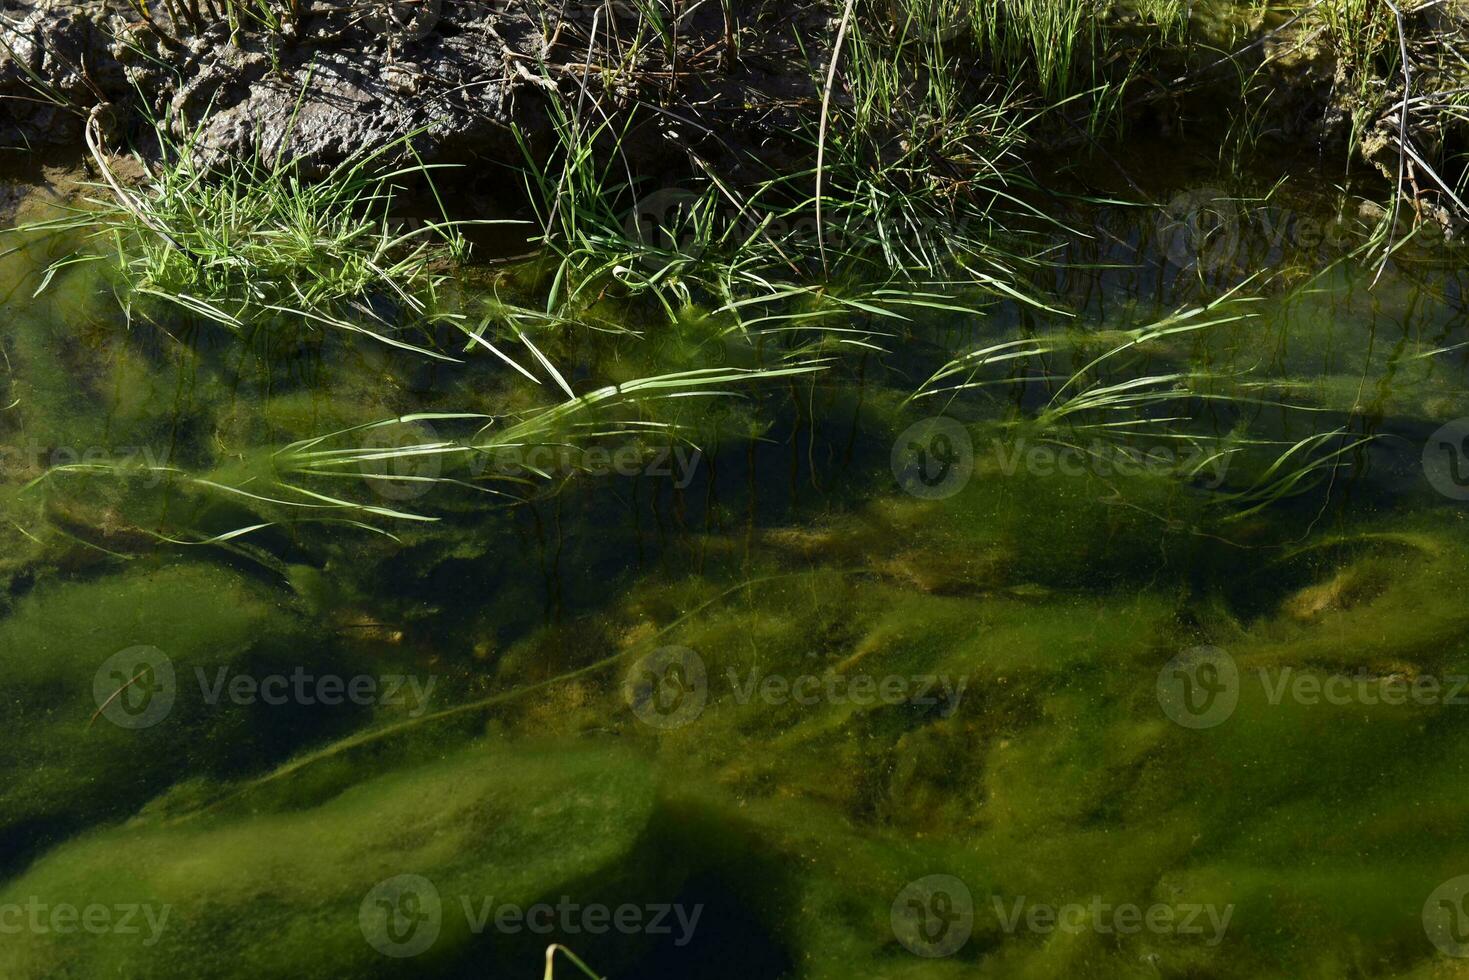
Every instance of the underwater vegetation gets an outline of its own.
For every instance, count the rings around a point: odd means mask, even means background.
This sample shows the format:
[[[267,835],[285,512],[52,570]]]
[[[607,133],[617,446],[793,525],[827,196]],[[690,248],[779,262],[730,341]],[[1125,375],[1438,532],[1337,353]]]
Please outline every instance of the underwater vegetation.
[[[12,685],[3,908],[104,908],[137,930],[86,936],[28,928],[3,946],[6,976],[231,976],[307,972],[346,976],[536,975],[551,941],[566,943],[595,976],[956,976],[1339,975],[1371,962],[1374,975],[1413,975],[1437,956],[1421,919],[1425,897],[1459,872],[1463,725],[1451,699],[1326,701],[1281,691],[1376,690],[1468,673],[1459,605],[1469,544],[1457,510],[1396,471],[1403,434],[1453,418],[1464,397],[1447,330],[1458,313],[1432,305],[1394,347],[1373,346],[1373,269],[1347,264],[1286,288],[1240,289],[1202,305],[1125,303],[1104,322],[1023,329],[997,305],[979,330],[957,311],[861,316],[864,347],[822,346],[763,362],[733,321],[679,304],[665,327],[576,333],[544,323],[522,358],[536,383],[491,354],[456,367],[341,334],[242,339],[207,322],[164,332],[120,325],[92,265],[62,270],[14,321],[8,421],[46,447],[6,488],[9,596],[0,642]],[[970,478],[942,499],[906,493],[888,458],[895,439],[933,408],[961,422],[974,447]],[[1182,650],[1222,648],[1243,680],[1229,717],[1210,729],[1177,725],[1159,704],[1158,677]],[[965,883],[973,912],[962,945],[938,957],[892,906],[911,884],[939,873]],[[409,677],[402,696],[336,705],[207,695],[303,670],[316,677]],[[638,929],[537,933],[497,913],[559,906],[643,910]],[[174,702],[157,724],[127,729],[109,718],[160,677],[145,659],[98,666],[138,646],[162,651],[174,675]],[[703,673],[696,709],[663,717],[655,667],[692,654]],[[285,480],[337,500],[347,523],[293,517]],[[58,459],[54,446],[166,445],[133,458]],[[1118,930],[1117,909],[1167,909],[1169,929]],[[504,277],[492,302],[518,304],[542,269]],[[554,381],[536,349],[574,390],[609,393],[547,403]],[[17,252],[10,267],[34,281],[50,258]],[[532,445],[558,450],[501,466],[493,454]],[[424,949],[401,945],[412,922],[437,925]],[[1085,917],[1086,929],[1048,927],[1046,909]],[[96,324],[62,344],[62,324]],[[406,442],[366,437],[408,427]]]
[[[587,10],[504,70],[542,92],[543,127],[518,111],[497,122],[515,159],[427,162],[418,135],[349,145],[340,164],[293,152],[289,125],[243,157],[216,152],[230,91],[182,98],[130,129],[103,108],[85,113],[85,170],[15,194],[0,265],[0,721],[0,977],[616,977],[1455,977],[1469,949],[1469,610],[1469,354],[1462,245],[1454,241],[1453,47],[1423,9],[1332,0],[1289,11],[1166,2],[850,3],[825,8],[821,45],[792,30],[801,88],[769,114],[792,113],[788,149],[726,167],[703,134],[673,169],[639,153],[647,126],[683,127],[694,74],[760,62],[743,4],[687,9],[642,1]],[[1362,154],[1377,173],[1270,154],[1262,87],[1326,52],[1348,146],[1377,133],[1400,81],[1434,58],[1445,75],[1403,94],[1402,171]],[[180,0],[134,14],[153,24],[152,53],[232,46],[282,75],[314,19],[311,3]],[[462,37],[449,26],[391,38],[388,57]],[[1205,110],[1202,82],[1221,62],[1240,98]],[[717,41],[691,52],[691,25],[719,20]],[[1173,139],[1218,113],[1228,135]],[[401,28],[441,6],[387,7]],[[492,210],[472,206],[487,183],[504,193]]]

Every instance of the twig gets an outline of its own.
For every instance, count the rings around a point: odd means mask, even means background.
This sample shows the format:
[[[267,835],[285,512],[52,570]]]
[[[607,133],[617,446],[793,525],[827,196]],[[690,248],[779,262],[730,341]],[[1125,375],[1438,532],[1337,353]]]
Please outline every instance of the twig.
[[[1388,225],[1386,246],[1378,269],[1371,285],[1375,286],[1383,273],[1392,253],[1392,238],[1399,217],[1409,138],[1408,128],[1411,75],[1411,65],[1406,44],[1403,16],[1399,7],[1391,0],[1384,0],[1394,15],[1399,42],[1403,85],[1403,95],[1398,138],[1399,148],[1397,182],[1394,192],[1393,206]]]
[[[1454,203],[1464,215],[1469,215],[1469,206],[1459,197],[1455,191],[1412,147],[1399,140],[1400,147],[1416,165],[1422,169]]]
[[[568,948],[560,944],[552,944],[547,947],[544,980],[553,980],[554,974],[554,957],[556,953],[560,952],[592,980],[606,980],[597,974]]]
[[[89,729],[94,725],[97,718],[101,716],[109,706],[131,686],[146,675],[151,668],[145,667],[144,669],[123,684],[102,703],[91,717],[88,724]]]
[[[824,159],[830,100],[839,59],[854,8],[854,0],[845,0],[843,13],[834,44],[823,91],[819,124],[815,182],[815,215],[818,245],[824,275],[829,272],[825,242],[825,229],[823,221],[823,193]]]

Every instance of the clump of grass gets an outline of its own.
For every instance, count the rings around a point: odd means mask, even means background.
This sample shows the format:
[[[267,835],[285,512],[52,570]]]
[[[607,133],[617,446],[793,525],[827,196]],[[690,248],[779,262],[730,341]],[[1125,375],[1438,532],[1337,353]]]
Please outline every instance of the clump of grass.
[[[1180,38],[1185,34],[1190,14],[1190,0],[1135,0],[1129,5],[1140,19],[1158,28],[1165,39]]]
[[[1397,70],[1399,61],[1395,18],[1391,9],[1377,0],[1326,0],[1321,5],[1321,18],[1325,26],[1326,38],[1338,61],[1337,82],[1345,86],[1352,115],[1352,143],[1356,142],[1381,99],[1384,79]]]
[[[972,41],[979,52],[1000,75],[1023,81],[1048,104],[1060,103],[1092,90],[1095,102],[1116,102],[1115,88],[1126,84],[1136,75],[1137,63],[1146,63],[1153,46],[1183,40],[1189,20],[1189,5],[1183,0],[1127,0],[1118,4],[1101,0],[957,0],[965,6]],[[1129,23],[1144,29],[1144,35],[1124,44],[1115,28]],[[1119,72],[1107,67],[1113,62],[1131,66]]]
[[[1032,118],[1014,90],[982,79],[958,57],[951,56],[943,38],[947,15],[932,21],[921,10],[908,9],[890,32],[860,18],[853,24],[842,78],[849,98],[831,106],[832,117],[824,138],[821,203],[823,240],[834,245],[848,266],[868,275],[885,268],[915,279],[942,278],[963,267],[969,277],[1006,292],[1014,288],[1024,256],[1017,235],[1008,234],[1007,218],[1022,213],[1040,216],[1019,195],[1034,186],[1020,160]],[[773,181],[787,192],[810,186],[812,176],[802,173]],[[808,194],[793,193],[794,211],[818,210]],[[804,134],[815,146],[823,135],[809,126]]]
[[[1078,75],[1079,61],[1096,45],[1098,6],[1093,0],[972,0],[970,13],[975,39],[1000,70],[1011,72],[1028,70],[1044,98],[1057,98],[1070,94],[1073,80]]]
[[[1028,261],[1021,235],[1006,236],[1005,215],[1036,211],[1021,203],[1020,188],[1029,185],[1018,160],[1024,120],[1004,90],[985,89],[981,98],[947,59],[909,69],[901,64],[917,47],[918,29],[897,39],[898,54],[887,53],[894,41],[854,27],[852,53],[842,64],[852,98],[833,108],[829,131],[823,134],[813,118],[802,132],[814,158],[824,144],[823,167],[802,167],[735,185],[695,156],[704,176],[663,188],[634,174],[618,150],[622,130],[610,120],[585,124],[569,102],[550,101],[558,141],[549,159],[535,156],[525,140],[526,189],[542,229],[544,310],[518,312],[518,320],[569,322],[602,315],[608,300],[627,306],[645,302],[671,320],[695,311],[749,337],[777,334],[793,342],[822,335],[847,345],[866,343],[872,321],[900,319],[918,305],[971,313],[975,295],[1003,294],[1029,303],[1015,269]]]
[[[83,206],[58,219],[22,226],[18,231],[82,232],[86,246],[46,270],[42,290],[65,265],[115,259],[120,295],[130,315],[143,300],[173,306],[239,333],[265,323],[304,322],[368,335],[393,346],[440,358],[445,356],[395,336],[403,320],[424,329],[444,316],[436,310],[437,291],[446,277],[436,269],[468,252],[459,224],[444,218],[404,230],[391,214],[395,195],[407,180],[429,180],[432,167],[419,161],[406,166],[390,166],[390,157],[411,153],[410,137],[349,158],[321,179],[308,179],[298,161],[284,159],[284,147],[272,157],[261,153],[212,168],[200,163],[198,128],[182,142],[171,139],[164,124],[153,125],[163,155],[155,165],[140,162],[145,176],[135,187],[124,187],[98,148],[89,122],[88,141],[105,182],[91,185]]]

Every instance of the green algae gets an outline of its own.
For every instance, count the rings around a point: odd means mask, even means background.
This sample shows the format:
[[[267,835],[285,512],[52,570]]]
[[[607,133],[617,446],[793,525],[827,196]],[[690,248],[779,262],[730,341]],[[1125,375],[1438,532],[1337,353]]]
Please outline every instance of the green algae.
[[[0,813],[7,860],[72,828],[127,814],[174,780],[190,774],[221,774],[260,764],[302,738],[325,732],[346,719],[292,709],[267,714],[223,701],[207,704],[197,677],[211,678],[219,669],[270,674],[307,663],[320,671],[342,661],[329,644],[313,639],[287,597],[215,566],[179,564],[104,576],[96,581],[45,584],[19,602],[0,625],[0,656],[11,688],[2,710],[11,736],[4,752]],[[132,677],[114,678],[107,666],[117,654],[141,648],[161,654],[172,668],[172,680],[156,694],[163,714],[153,721],[152,701],[141,702],[137,728],[126,714],[104,714],[98,709]],[[152,674],[139,683],[166,683]]]
[[[749,835],[773,866],[807,860],[831,870],[815,843],[796,845],[789,836],[839,800],[843,775],[856,783],[844,809],[858,829],[829,833],[861,837],[835,845],[852,877],[800,884],[846,912],[814,913],[811,893],[790,901],[821,923],[775,917],[792,945],[812,951],[808,975],[903,975],[904,962],[888,963],[892,941],[881,915],[901,881],[939,867],[964,879],[982,903],[970,953],[983,961],[942,965],[959,975],[1046,976],[1059,969],[1085,976],[1125,976],[1202,969],[1219,976],[1257,976],[1288,962],[1305,975],[1336,976],[1362,960],[1408,963],[1422,953],[1418,906],[1464,855],[1449,829],[1465,818],[1451,787],[1461,784],[1463,726],[1448,707],[1426,712],[1382,707],[1372,710],[1269,704],[1259,692],[1244,699],[1225,729],[1208,733],[1188,733],[1158,718],[1149,701],[1156,671],[1128,640],[1139,624],[1117,622],[1113,671],[1076,671],[1074,663],[1047,664],[1041,649],[1035,670],[1051,674],[1052,684],[1025,684],[1029,711],[1008,710],[994,683],[975,682],[966,705],[982,706],[903,734],[893,748],[918,762],[885,760],[878,746],[856,755],[849,748],[874,738],[873,728],[854,726],[839,740],[775,739],[781,750],[727,750],[729,729],[664,736],[682,779],[697,779],[688,758],[715,744],[728,766],[748,769],[751,759],[769,759],[762,777],[717,778],[741,797],[716,819],[771,820]],[[1188,902],[1235,907],[1233,924],[1220,954],[1179,937],[1122,942],[1095,935],[1040,937],[1006,935],[987,901],[990,895],[1047,903]],[[894,806],[852,806],[868,773],[893,773]],[[923,856],[896,857],[913,837],[932,842]],[[1433,754],[1414,753],[1426,723],[1436,736]],[[864,863],[884,854],[890,891],[872,885],[885,875]],[[698,723],[720,725],[717,709]],[[1329,938],[1343,933],[1354,938],[1345,946]],[[1106,622],[1107,612],[1098,610],[1087,622]]]
[[[693,481],[572,475],[522,509],[497,509],[474,495],[429,497],[437,524],[386,524],[393,536],[291,522],[286,509],[134,473],[5,471],[0,486],[0,567],[9,581],[0,644],[11,689],[0,715],[16,735],[0,759],[5,903],[169,904],[169,925],[152,947],[122,936],[7,935],[0,957],[5,976],[534,976],[541,937],[473,935],[456,905],[460,893],[528,904],[564,893],[607,903],[711,895],[744,932],[708,933],[725,974],[818,977],[1425,975],[1446,968],[1419,922],[1425,895],[1465,869],[1461,706],[1273,698],[1282,677],[1365,687],[1469,672],[1462,606],[1469,546],[1458,512],[1409,474],[1373,470],[1465,403],[1451,308],[1392,275],[1371,295],[1359,268],[1259,302],[1260,315],[1201,336],[1149,342],[1129,371],[1210,371],[1206,391],[1252,392],[1270,405],[1200,411],[1189,422],[1221,442],[1248,433],[1273,442],[1216,485],[1170,473],[1027,466],[1022,448],[1063,446],[1075,433],[1026,427],[1051,390],[915,407],[911,386],[965,346],[924,324],[888,355],[718,409],[671,401],[645,418],[683,423],[704,452]],[[475,365],[422,371],[336,341],[222,350],[189,335],[119,330],[79,272],[19,310],[7,337],[7,436],[33,436],[44,446],[166,445],[185,475],[251,488],[269,482],[282,444],[420,409],[515,415],[544,404],[544,391]],[[140,643],[165,649],[178,668],[414,670],[442,680],[428,711],[211,712],[184,698],[159,726],[130,732],[94,715],[93,675],[109,654]],[[640,342],[547,329],[535,339],[555,362],[614,383],[668,370],[753,363],[716,319],[690,309]],[[1222,494],[1253,481],[1285,440],[1345,423],[1384,437],[1334,476],[1341,506],[1322,488],[1233,523]],[[1200,936],[1008,930],[1000,911],[1016,900],[1051,905],[1198,903],[1233,910],[1220,943]],[[926,411],[954,412],[975,439],[975,475],[954,496],[934,502],[901,494],[888,467],[893,439]],[[402,873],[428,876],[450,900],[436,946],[408,961],[381,956],[360,927],[360,904],[375,883]],[[1244,679],[1231,717],[1201,732],[1173,724],[1158,703],[1158,673],[1181,650],[1209,643],[1229,652]],[[905,948],[891,908],[905,884],[935,872],[961,877],[975,900],[973,935],[953,956],[926,960]],[[683,726],[660,728],[636,714],[641,658],[668,644],[696,652],[709,675],[708,702]],[[1040,324],[1062,377],[1115,346],[1160,311],[1136,297],[1102,321]],[[699,973],[643,936],[580,937],[571,945],[605,974]],[[892,699],[792,698],[790,681],[800,678],[898,680]],[[190,549],[175,543],[278,520],[245,540]],[[984,320],[979,343],[1011,336]]]
[[[362,912],[376,884],[405,874],[428,879],[441,902],[438,936],[415,964],[420,975],[452,975],[469,963],[507,975],[531,975],[541,955],[536,934],[479,930],[472,911],[487,901],[525,906],[570,895],[580,903],[643,900],[671,874],[668,866],[653,869],[640,851],[654,797],[648,769],[623,750],[571,744],[521,747],[479,743],[405,771],[382,771],[319,803],[282,811],[223,814],[173,825],[146,823],[84,836],[46,856],[5,890],[0,901],[143,906],[169,910],[165,928],[133,935],[31,935],[0,950],[0,970],[16,978],[140,975],[174,977],[326,974],[355,977],[391,976],[400,962],[377,952],[397,942]],[[630,955],[627,942],[582,941],[581,951],[608,959]]]
[[[807,950],[804,975],[907,975],[882,915],[900,883],[938,866],[965,879],[975,893],[1047,903],[1194,903],[1234,909],[1222,951],[1181,937],[1145,937],[1120,943],[1097,935],[1041,937],[1005,934],[993,908],[981,908],[968,960],[925,967],[929,974],[1125,976],[1200,969],[1219,976],[1256,976],[1286,962],[1303,975],[1335,976],[1366,959],[1408,969],[1423,952],[1418,906],[1464,855],[1450,828],[1463,824],[1461,742],[1467,731],[1455,706],[1272,703],[1266,685],[1246,686],[1234,716],[1219,730],[1189,733],[1160,717],[1153,691],[1160,662],[1200,634],[1180,621],[1176,596],[1096,601],[924,596],[817,572],[703,617],[674,634],[709,667],[711,699],[696,721],[656,736],[678,798],[695,796],[704,827],[688,844],[701,855],[727,849],[721,874],[757,908],[770,906],[769,926],[789,948]],[[1245,672],[1284,665],[1318,675],[1326,664],[1463,673],[1462,624],[1452,606],[1427,614],[1463,564],[1452,538],[1441,529],[1386,535],[1398,548],[1318,566],[1319,582],[1279,590],[1279,609],[1250,622],[1215,615],[1206,639],[1227,643]],[[941,718],[902,705],[856,710],[850,705],[740,704],[720,685],[731,664],[741,671],[757,656],[772,674],[843,669],[853,657],[876,674],[926,670],[967,675],[966,700],[953,717]],[[1355,601],[1319,609],[1300,599],[1362,561],[1380,565],[1379,586]],[[1316,634],[1302,626],[1302,609],[1347,620]],[[807,864],[825,869],[791,878],[779,869]],[[1434,735],[1434,752],[1417,750],[1426,730]],[[632,608],[647,612],[660,604],[640,597]],[[603,714],[595,704],[566,723]],[[909,854],[913,838],[932,842]]]

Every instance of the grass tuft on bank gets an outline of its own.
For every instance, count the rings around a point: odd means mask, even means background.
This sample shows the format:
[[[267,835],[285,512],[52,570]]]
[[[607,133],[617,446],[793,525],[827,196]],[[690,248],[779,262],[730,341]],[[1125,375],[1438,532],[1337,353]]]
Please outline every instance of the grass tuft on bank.
[[[101,181],[92,183],[82,205],[59,218],[20,226],[16,232],[79,234],[81,247],[49,266],[37,291],[45,290],[65,267],[88,262],[110,262],[118,296],[131,316],[169,307],[242,334],[262,325],[290,323],[348,331],[427,356],[449,359],[430,348],[429,329],[447,316],[438,309],[438,292],[446,277],[440,270],[467,254],[460,223],[446,218],[407,225],[394,216],[394,202],[409,182],[432,184],[433,166],[420,161],[397,167],[388,161],[412,149],[407,139],[352,156],[323,177],[311,178],[295,160],[261,154],[212,169],[199,162],[198,131],[178,142],[160,121],[152,129],[161,157],[152,165],[137,158],[142,178],[124,183],[97,145],[94,118],[88,122],[87,141]]]

